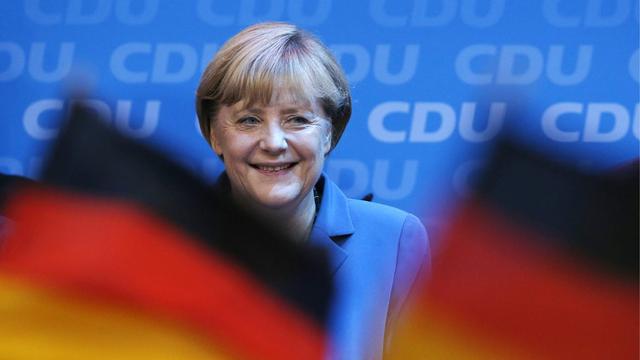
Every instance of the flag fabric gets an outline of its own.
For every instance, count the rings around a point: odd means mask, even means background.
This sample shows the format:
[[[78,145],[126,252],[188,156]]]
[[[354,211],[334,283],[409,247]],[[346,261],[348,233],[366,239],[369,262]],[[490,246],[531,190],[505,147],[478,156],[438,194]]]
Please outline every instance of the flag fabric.
[[[332,288],[324,257],[312,250],[295,245],[280,233],[238,209],[226,198],[152,149],[129,140],[95,119],[96,115],[78,107],[72,114],[48,160],[40,184],[28,184],[12,192],[3,210],[13,225],[0,240],[0,351],[3,358],[64,359],[106,358],[281,359],[322,359],[325,353],[324,326]]]
[[[614,176],[584,173],[513,144],[501,143],[486,169],[474,195],[457,207],[434,256],[432,271],[420,296],[415,300],[397,334],[388,358],[393,359],[618,359],[637,359],[639,355],[638,318],[638,163]]]

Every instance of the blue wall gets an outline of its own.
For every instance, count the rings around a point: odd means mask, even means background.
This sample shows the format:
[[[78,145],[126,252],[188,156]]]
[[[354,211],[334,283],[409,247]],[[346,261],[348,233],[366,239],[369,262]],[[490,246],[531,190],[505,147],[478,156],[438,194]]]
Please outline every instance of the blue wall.
[[[443,204],[460,197],[481,161],[484,145],[508,127],[524,141],[587,169],[602,169],[637,157],[640,138],[638,0],[392,0],[353,1],[319,0],[299,1],[287,0],[203,0],[185,1],[133,0],[0,1],[0,87],[3,109],[0,124],[0,172],[34,176],[59,125],[56,119],[69,108],[64,95],[77,80],[85,83],[97,98],[93,106],[108,115],[113,125],[166,151],[199,174],[213,179],[222,168],[199,134],[193,104],[200,73],[221,43],[247,25],[264,20],[281,20],[294,23],[317,34],[336,53],[351,81],[354,104],[353,117],[341,142],[330,158],[325,169],[352,197],[374,192],[377,201],[418,213],[430,228],[438,225]]]

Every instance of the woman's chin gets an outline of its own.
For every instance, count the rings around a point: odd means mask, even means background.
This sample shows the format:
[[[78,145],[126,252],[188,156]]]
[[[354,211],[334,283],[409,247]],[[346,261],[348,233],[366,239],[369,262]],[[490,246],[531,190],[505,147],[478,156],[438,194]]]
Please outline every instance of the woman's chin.
[[[253,192],[253,196],[256,202],[265,208],[272,209],[284,209],[294,207],[299,203],[301,194],[302,188],[299,184],[295,183],[293,184],[279,184],[275,186],[256,188]]]
[[[284,209],[292,206],[295,202],[295,197],[289,196],[271,196],[273,197],[263,198],[259,199],[259,203],[262,207],[272,209]]]

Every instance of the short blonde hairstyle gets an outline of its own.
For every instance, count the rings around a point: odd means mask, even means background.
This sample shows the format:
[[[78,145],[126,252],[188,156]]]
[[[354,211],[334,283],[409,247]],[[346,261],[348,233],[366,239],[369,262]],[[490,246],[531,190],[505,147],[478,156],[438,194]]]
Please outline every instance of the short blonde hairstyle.
[[[331,121],[331,150],[335,147],[343,132],[351,115],[351,97],[348,84],[341,68],[329,50],[314,36],[290,24],[278,22],[256,24],[246,28],[227,41],[208,65],[201,78],[196,95],[196,110],[201,131],[206,140],[210,143],[211,125],[221,105],[229,106],[241,101],[251,104],[270,104],[275,86],[286,89],[300,100],[316,100]]]

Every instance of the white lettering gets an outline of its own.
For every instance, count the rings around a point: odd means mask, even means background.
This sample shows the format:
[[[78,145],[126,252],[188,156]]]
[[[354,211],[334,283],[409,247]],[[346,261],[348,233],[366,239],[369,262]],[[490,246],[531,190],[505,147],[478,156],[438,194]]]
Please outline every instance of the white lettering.
[[[44,69],[46,44],[44,42],[32,43],[31,52],[28,62],[28,68],[30,73],[34,80],[45,82],[53,82],[61,80],[69,74],[73,60],[75,44],[67,42],[61,44],[58,56],[57,65],[52,70],[48,71]]]
[[[415,74],[418,62],[419,52],[420,46],[416,44],[405,46],[404,59],[401,69],[397,74],[391,74],[388,69],[389,65],[389,60],[391,52],[391,45],[378,45],[376,48],[376,60],[374,63],[374,75],[378,81],[384,84],[391,85],[403,84],[411,80]]]
[[[54,138],[57,134],[60,128],[50,128],[44,127],[39,120],[43,113],[55,110],[60,111],[63,107],[63,103],[61,100],[51,99],[43,99],[45,100],[40,100],[33,103],[28,106],[23,116],[23,126],[28,134],[35,139],[40,140],[48,140]]]
[[[150,54],[152,50],[151,48],[151,44],[145,43],[126,43],[116,48],[110,59],[110,68],[115,78],[124,83],[143,83],[147,81],[149,77],[148,73],[144,71],[133,71],[128,69],[126,65],[126,60],[131,56],[135,54]]]
[[[586,27],[614,27],[622,24],[631,16],[631,0],[590,0],[579,3],[586,4],[578,13],[570,14],[564,14],[560,11],[562,3],[568,3],[571,5],[575,5],[572,0],[545,0],[543,4],[543,14],[547,21],[551,24],[558,27],[576,27],[583,25]]]
[[[132,8],[131,4],[133,0],[121,0],[116,2],[115,7],[115,12],[116,18],[120,20],[123,24],[132,25],[138,25],[149,24],[155,17],[157,13],[159,5],[159,0],[145,0],[141,11],[137,14],[132,13],[131,8]],[[141,1],[137,0],[135,1],[138,3]]]
[[[473,60],[480,56],[495,56],[497,50],[496,46],[490,45],[481,44],[477,45],[472,45],[465,48],[458,55],[455,62],[455,68],[459,78],[468,84],[475,85],[483,85],[490,84],[493,80],[493,75],[491,72],[479,73],[476,71],[472,70],[471,63]]]
[[[411,18],[411,25],[417,27],[426,27],[430,26],[432,27],[448,25],[456,15],[457,5],[456,1],[445,0],[440,2],[441,8],[440,12],[429,16],[427,15],[429,8],[429,4],[433,5],[434,1],[432,0],[414,0],[414,6]]]
[[[369,72],[371,60],[369,54],[364,46],[356,44],[339,44],[331,46],[331,49],[336,59],[342,66],[346,75],[350,82],[358,82],[364,79]],[[353,69],[349,71],[349,66],[347,66],[345,58],[349,59],[349,57],[353,58]]]
[[[0,81],[10,81],[15,79],[19,77],[23,70],[25,66],[25,55],[23,51],[16,43],[10,42],[0,42],[0,57],[3,54],[7,54],[9,59],[6,69],[0,70]]]
[[[135,0],[137,4],[143,3],[141,9],[137,14],[132,13],[131,9],[133,0],[70,0],[63,2],[48,2],[48,12],[44,11],[40,0],[24,0],[24,6],[25,14],[33,22],[40,25],[57,25],[65,23],[69,25],[94,25],[103,23],[109,20],[112,13],[115,13],[115,18],[123,24],[132,25],[148,24],[154,19],[157,13],[159,2],[158,0]],[[59,7],[57,11],[51,9],[52,3]],[[140,8],[140,4],[136,7]]]
[[[640,139],[637,128],[638,124],[638,104],[636,104],[635,113],[632,120],[629,112],[623,105],[616,103],[589,103],[585,106],[584,104],[571,102],[561,102],[553,105],[546,109],[543,115],[542,122],[543,130],[546,136],[553,140],[563,142],[577,142],[580,138],[587,143],[591,142],[600,143],[614,142],[623,139],[629,131],[638,138]],[[568,114],[579,115],[578,119],[574,119],[574,124],[583,124],[583,131],[577,130],[569,131],[560,129],[558,125],[559,118]],[[578,121],[584,119],[584,122]]]
[[[185,44],[167,43],[165,44],[158,44],[155,55],[155,60],[153,64],[151,79],[156,83],[175,83],[189,80],[195,75],[197,68],[197,56],[196,51],[190,46]],[[181,68],[172,72],[168,69],[171,57],[181,59]]]
[[[461,80],[472,85],[487,85],[493,83],[507,85],[525,85],[533,83],[540,78],[545,68],[545,60],[542,51],[536,47],[528,45],[505,45],[501,47],[485,44],[475,44],[461,50],[456,59],[455,65],[456,73]],[[579,45],[574,68],[570,71],[562,71],[567,68],[564,60],[565,46],[553,45],[548,50],[546,62],[546,76],[552,83],[563,86],[580,84],[588,76],[591,66],[591,60],[593,56],[593,45]],[[483,70],[479,66],[472,63],[481,61],[485,65]],[[497,71],[492,70],[497,64]]]
[[[562,102],[553,105],[546,109],[542,117],[542,125],[543,131],[547,137],[553,140],[561,142],[574,142],[579,140],[580,136],[580,131],[564,131],[559,129],[557,125],[558,119],[561,115],[569,113],[580,114],[583,112],[583,105],[579,103]]]
[[[572,73],[562,73],[563,63],[564,46],[555,45],[550,47],[547,65],[547,77],[554,83],[562,86],[579,84],[586,78],[590,70],[593,51],[593,46],[589,46],[583,45],[579,46],[576,64]]]
[[[622,139],[625,135],[630,125],[630,121],[628,112],[622,105],[613,103],[590,103],[587,108],[587,111],[583,138],[585,142],[613,142]],[[603,117],[607,113],[614,121],[613,127],[608,131],[603,131],[601,126]]]
[[[219,45],[209,43],[203,45],[200,55],[192,45],[184,43],[162,43],[156,44],[131,42],[120,45],[114,50],[110,58],[110,69],[116,79],[125,83],[146,83],[171,84],[189,81],[197,74],[199,68],[203,72],[217,49]],[[136,70],[133,64],[144,62],[145,66],[139,65]]]
[[[621,24],[628,18],[630,10],[630,0],[589,0],[587,4],[585,19],[585,25],[592,27],[613,27]],[[609,5],[615,1],[614,11],[607,15],[603,15],[603,3]]]
[[[404,161],[403,168],[400,172],[396,171],[390,171],[390,164],[388,160],[376,160],[374,167],[374,170],[372,182],[372,188],[374,195],[386,200],[398,200],[407,197],[413,190],[417,181],[418,165],[418,161],[414,160],[408,160]],[[388,184],[389,176],[390,173],[396,174],[400,173],[402,175],[400,183],[395,189],[391,188]]]
[[[413,27],[436,27],[449,25],[455,19],[458,12],[460,13],[460,19],[464,24],[474,27],[487,27],[495,25],[504,14],[505,0],[490,0],[486,11],[483,15],[479,12],[478,0],[442,0],[438,1],[434,0],[416,0],[412,2],[413,6],[410,10],[411,15],[402,14],[398,14],[397,7],[395,3],[385,4],[385,0],[371,0],[369,8],[369,12],[371,17],[378,25],[388,27],[403,27],[409,24]]]
[[[543,14],[549,23],[555,26],[560,27],[576,27],[580,25],[581,20],[579,16],[568,16],[564,15],[559,12],[559,3],[563,0],[545,0],[543,4]]]
[[[95,99],[85,99],[81,100],[70,100],[66,108],[68,113],[77,101],[109,122],[113,121],[115,128],[135,138],[146,138],[151,136],[157,128],[159,121],[161,102],[157,100],[148,100],[144,102],[144,113],[140,116],[132,116],[133,100],[117,100],[114,107],[115,111],[104,101]],[[52,117],[58,120],[64,115],[61,110],[65,109],[65,102],[58,99],[43,99],[30,104],[26,109],[23,116],[23,125],[27,133],[36,140],[48,140],[54,138],[59,130],[59,121],[52,121]],[[56,124],[48,127],[44,123]],[[112,114],[115,114],[115,121],[113,118]],[[54,116],[53,111],[58,111]]]
[[[455,128],[455,111],[448,105],[443,103],[429,102],[419,102],[415,104],[410,135],[410,142],[439,142],[444,140],[451,136]],[[437,114],[440,120],[439,126],[436,131],[427,131],[427,121],[431,113]]]
[[[51,25],[58,24],[62,22],[62,15],[60,14],[45,13],[40,6],[40,0],[24,0],[24,8],[26,16],[32,21],[37,24],[44,25]]]
[[[540,52],[536,47],[525,45],[508,45],[503,47],[499,57],[499,63],[496,80],[500,84],[516,85],[529,84],[538,79],[543,69],[543,58]],[[517,57],[524,60],[527,65],[522,72],[518,73],[515,69]]]
[[[408,16],[398,16],[390,15],[385,11],[384,6],[385,0],[371,0],[369,4],[370,4],[369,9],[371,17],[375,21],[380,25],[388,27],[398,27],[405,26],[407,23]],[[417,0],[418,3],[421,0]]]
[[[373,137],[380,141],[390,143],[397,143],[405,141],[406,137],[406,131],[392,131],[387,129],[384,124],[385,117],[390,114],[395,113],[409,114],[410,108],[409,103],[405,102],[386,102],[378,105],[371,111],[368,121],[368,127],[370,132]]]
[[[462,105],[460,113],[460,118],[459,131],[462,138],[471,142],[485,142],[495,137],[502,128],[504,122],[506,111],[506,103],[502,102],[495,103],[491,103],[486,128],[481,131],[476,131],[473,126],[473,122],[476,117],[476,103],[465,102]]]
[[[496,136],[502,128],[506,115],[506,102],[493,102],[488,105],[488,116],[477,116],[477,103],[471,102],[462,103],[460,109],[460,117],[457,119],[455,110],[448,104],[436,102],[417,102],[413,104],[413,110],[409,102],[383,102],[372,109],[368,119],[368,128],[371,134],[376,140],[387,143],[400,143],[404,142],[421,143],[441,142],[450,138],[455,131],[457,122],[459,122],[459,133],[462,138],[471,142],[487,142]],[[402,122],[400,126],[396,125],[390,129],[387,117],[394,114],[410,114],[410,124]],[[479,120],[486,119],[486,124],[482,130],[473,125]]]
[[[460,14],[463,22],[468,25],[481,28],[489,27],[495,25],[500,19],[503,16],[505,4],[505,0],[498,0],[490,1],[490,5],[486,14],[482,16],[477,14],[477,0],[463,0],[461,4]]]
[[[67,24],[74,25],[84,25],[97,24],[103,22],[108,18],[111,6],[111,0],[97,0],[93,2],[89,2],[81,0],[69,0],[66,15]],[[87,3],[96,4],[94,8],[88,10],[82,6]]]
[[[142,124],[137,128],[132,125],[131,111],[132,105],[132,101],[126,100],[118,100],[116,107],[116,117],[115,122],[116,128],[126,133],[135,138],[145,138],[151,136],[156,129],[159,121],[160,106],[161,102],[156,100],[150,100],[145,102],[145,109]]]
[[[344,193],[351,197],[358,197],[365,194],[368,184],[369,172],[366,166],[363,162],[357,160],[343,159],[332,159],[327,162],[327,175],[338,184]],[[350,174],[353,180],[349,186],[346,185],[342,175]]]
[[[213,11],[213,6],[214,0],[198,0],[196,7],[197,8],[196,13],[199,19],[208,24],[214,26],[221,26],[221,27],[233,25],[234,21],[234,16],[220,14]]]

